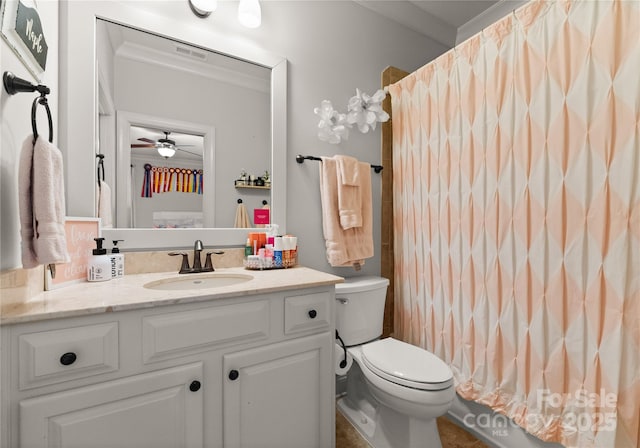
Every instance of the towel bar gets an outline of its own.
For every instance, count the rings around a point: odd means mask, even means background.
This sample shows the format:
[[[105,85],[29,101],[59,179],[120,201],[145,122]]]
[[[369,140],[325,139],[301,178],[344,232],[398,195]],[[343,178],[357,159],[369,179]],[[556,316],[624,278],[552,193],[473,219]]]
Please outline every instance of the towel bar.
[[[13,95],[20,92],[31,92],[38,91],[42,95],[46,95],[50,93],[49,87],[42,85],[35,85],[24,79],[17,77],[12,73],[6,70],[3,75],[3,82],[5,89],[8,94]]]
[[[297,163],[301,164],[304,163],[304,160],[307,160],[322,161],[322,159],[318,157],[314,156],[303,156],[299,154],[297,156],[296,154],[296,159]],[[374,169],[375,173],[379,173],[383,170],[383,166],[381,165],[371,165],[371,168]]]
[[[12,73],[6,70],[3,74],[3,84],[6,91],[10,96],[21,92],[39,92],[40,96],[35,98],[32,104],[31,115],[31,121],[34,139],[34,142],[38,136],[36,120],[36,113],[37,105],[40,104],[44,106],[47,114],[49,127],[49,142],[53,143],[53,126],[51,113],[46,96],[50,91],[49,87],[39,84],[40,85],[35,85],[24,79],[17,77]]]
[[[96,158],[98,159],[97,166],[97,182],[99,186],[101,185],[101,181],[105,181],[104,160],[104,154],[96,154]]]

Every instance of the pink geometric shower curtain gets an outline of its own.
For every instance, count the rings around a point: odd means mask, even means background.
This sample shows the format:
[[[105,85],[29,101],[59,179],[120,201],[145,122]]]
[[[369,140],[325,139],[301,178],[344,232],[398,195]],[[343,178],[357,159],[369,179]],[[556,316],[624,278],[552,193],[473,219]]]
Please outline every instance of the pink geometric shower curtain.
[[[459,395],[492,407],[541,439],[578,447],[638,447],[640,438],[640,0],[532,2],[392,86],[393,133],[396,336],[432,351],[452,366]]]

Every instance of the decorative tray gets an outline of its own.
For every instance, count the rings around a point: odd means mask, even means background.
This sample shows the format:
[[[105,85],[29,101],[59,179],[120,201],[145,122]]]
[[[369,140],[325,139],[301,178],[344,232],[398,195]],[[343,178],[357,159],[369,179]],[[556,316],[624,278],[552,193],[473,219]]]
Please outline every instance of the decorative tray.
[[[297,256],[287,260],[283,260],[277,263],[275,260],[267,258],[244,258],[243,263],[244,268],[250,270],[261,270],[284,269],[294,267],[297,265]]]

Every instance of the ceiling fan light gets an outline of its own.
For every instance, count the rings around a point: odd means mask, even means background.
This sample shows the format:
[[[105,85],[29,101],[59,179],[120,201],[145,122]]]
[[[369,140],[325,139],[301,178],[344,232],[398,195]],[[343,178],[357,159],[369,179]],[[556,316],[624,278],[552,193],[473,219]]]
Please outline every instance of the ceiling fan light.
[[[165,143],[159,143],[157,147],[157,151],[161,156],[166,158],[170,158],[174,156],[176,151],[175,147],[173,145]]]
[[[189,5],[191,9],[195,15],[201,18],[205,18],[209,16],[212,12],[216,10],[217,6],[217,0],[189,0]]]
[[[248,28],[256,28],[260,27],[261,23],[261,8],[259,0],[240,0],[238,8],[238,19],[240,23],[244,26]]]

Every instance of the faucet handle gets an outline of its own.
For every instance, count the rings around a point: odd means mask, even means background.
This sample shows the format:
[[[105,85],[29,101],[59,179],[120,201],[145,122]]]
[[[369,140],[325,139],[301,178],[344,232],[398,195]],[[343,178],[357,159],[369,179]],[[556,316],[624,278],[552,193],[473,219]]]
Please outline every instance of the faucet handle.
[[[182,262],[179,273],[181,274],[190,272],[192,270],[191,269],[189,265],[188,254],[184,252],[169,252],[168,255],[171,256],[177,256],[181,255],[183,258],[182,257]]]
[[[211,255],[214,254],[219,255],[224,254],[224,251],[213,251],[211,252],[207,252],[206,254],[206,258],[205,265],[203,269],[204,272],[212,272],[215,270],[212,263]]]

